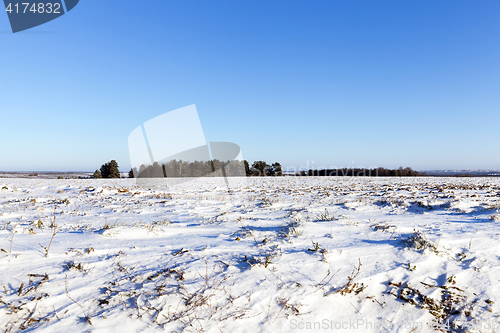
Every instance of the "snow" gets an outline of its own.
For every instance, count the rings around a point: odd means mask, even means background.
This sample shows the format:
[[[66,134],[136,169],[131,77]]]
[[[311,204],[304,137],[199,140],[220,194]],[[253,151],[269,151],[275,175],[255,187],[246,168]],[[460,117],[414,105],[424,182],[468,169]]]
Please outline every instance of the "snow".
[[[66,179],[0,179],[0,330],[7,332],[20,330],[43,332],[167,331],[206,332],[429,332],[440,329],[446,332],[495,332],[500,330],[500,221],[500,178],[424,178],[276,177],[263,178],[231,178],[230,193],[225,192],[222,179],[208,178],[193,180],[168,187],[163,180],[140,184],[131,179],[102,180]]]

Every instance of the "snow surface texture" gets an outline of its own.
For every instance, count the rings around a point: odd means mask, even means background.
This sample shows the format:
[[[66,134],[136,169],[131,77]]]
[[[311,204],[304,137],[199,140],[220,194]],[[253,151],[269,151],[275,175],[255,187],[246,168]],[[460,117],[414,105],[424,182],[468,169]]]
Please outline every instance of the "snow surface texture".
[[[139,187],[133,180],[62,180],[0,179],[0,331],[75,332],[141,332],[145,331],[190,332],[407,332],[499,332],[500,296],[500,178],[389,178],[275,177],[265,178],[231,179],[232,191],[227,195],[219,179],[207,178],[181,184],[171,191],[160,181]]]

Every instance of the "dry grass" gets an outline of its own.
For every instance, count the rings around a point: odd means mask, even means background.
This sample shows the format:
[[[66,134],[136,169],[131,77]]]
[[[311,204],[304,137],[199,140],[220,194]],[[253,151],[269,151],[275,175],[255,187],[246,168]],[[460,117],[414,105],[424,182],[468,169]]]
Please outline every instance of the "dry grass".
[[[500,214],[494,214],[490,216],[489,219],[494,222],[499,222],[500,220]]]
[[[367,287],[362,282],[361,284],[354,282],[355,278],[359,275],[361,268],[362,264],[360,259],[358,259],[358,265],[354,267],[352,272],[347,278],[347,282],[339,288],[333,289],[323,295],[327,296],[338,293],[343,296],[350,293],[353,293],[357,295],[363,291]]]
[[[207,261],[205,271],[187,279],[184,275],[189,275],[184,268],[177,266],[167,267],[147,272],[134,272],[134,268],[123,266],[118,261],[115,274],[122,276],[109,282],[104,291],[104,296],[97,301],[105,312],[117,307],[134,318],[140,319],[150,324],[154,324],[166,330],[172,331],[176,330],[202,332],[217,324],[230,319],[237,319],[250,316],[252,312],[248,304],[251,293],[233,294],[231,290],[229,280],[233,279],[232,275],[225,272],[222,264],[214,263],[210,268]]]
[[[436,319],[434,328],[443,332],[463,332],[467,331],[467,326],[460,325],[459,321],[463,322],[464,315],[470,321],[474,321],[474,308],[478,301],[477,299],[473,301],[469,300],[465,294],[464,290],[455,286],[455,276],[450,276],[445,284],[441,286],[420,282],[426,289],[440,289],[441,293],[441,298],[437,299],[427,296],[416,288],[411,286],[407,283],[397,283],[391,282],[387,283],[392,287],[390,294],[403,301],[417,307],[428,311]]]
[[[415,249],[418,251],[424,251],[428,249],[432,250],[433,252],[437,252],[437,245],[432,242],[433,241],[428,240],[426,236],[423,232],[416,230],[415,229],[413,233],[412,233],[405,239],[402,241],[410,248]]]

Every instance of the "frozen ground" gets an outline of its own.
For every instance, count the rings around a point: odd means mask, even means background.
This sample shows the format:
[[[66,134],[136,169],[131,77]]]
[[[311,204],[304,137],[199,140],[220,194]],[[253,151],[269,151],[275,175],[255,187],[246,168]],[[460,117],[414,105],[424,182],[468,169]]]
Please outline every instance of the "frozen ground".
[[[62,180],[0,179],[0,331],[81,332],[141,332],[145,331],[192,332],[428,332],[436,330],[447,332],[500,332],[500,294],[500,178],[382,178],[276,177],[276,178],[231,179],[232,192],[228,197],[222,189],[220,179],[209,178],[179,185],[175,190],[167,189],[163,183],[136,185],[134,180]]]

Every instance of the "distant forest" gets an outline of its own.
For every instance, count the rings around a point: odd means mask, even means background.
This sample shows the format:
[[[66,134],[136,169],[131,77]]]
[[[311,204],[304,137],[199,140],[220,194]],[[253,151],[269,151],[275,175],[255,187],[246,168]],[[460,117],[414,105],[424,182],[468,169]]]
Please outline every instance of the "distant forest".
[[[187,177],[223,177],[268,176],[281,176],[283,175],[280,163],[276,162],[270,165],[263,161],[254,161],[251,166],[246,160],[242,161],[237,160],[231,161],[221,161],[215,160],[189,162],[180,160],[175,160],[165,163],[154,162],[154,165],[141,165],[139,169],[135,168],[131,169],[129,173],[129,178],[142,178]]]
[[[141,165],[138,171],[135,167],[129,171],[129,178],[154,178],[187,177],[227,177],[272,176],[283,176],[282,165],[277,162],[269,164],[264,161],[256,161],[251,164],[246,160],[221,161],[215,160],[189,162],[180,160],[175,160],[165,163],[156,162],[152,165]],[[314,170],[302,171],[294,173],[286,173],[290,176],[332,176],[385,177],[402,177],[425,176],[425,173],[418,172],[408,167],[395,169],[380,168],[371,169],[361,168],[352,168],[330,169]]]

